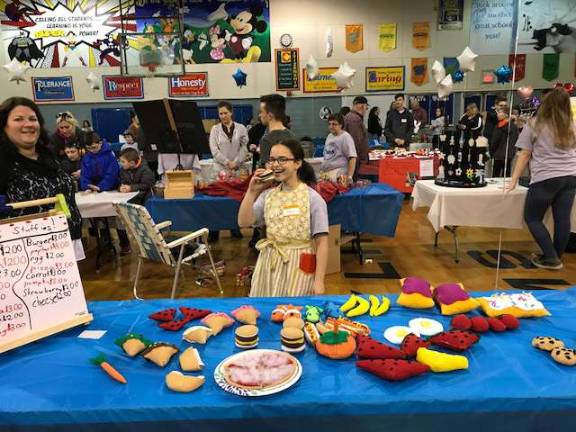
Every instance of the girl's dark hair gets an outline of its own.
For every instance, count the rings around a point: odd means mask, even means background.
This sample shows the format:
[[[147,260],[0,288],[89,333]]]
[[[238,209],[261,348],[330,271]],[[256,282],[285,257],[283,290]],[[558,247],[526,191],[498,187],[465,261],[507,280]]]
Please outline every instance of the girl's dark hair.
[[[335,113],[337,114],[333,114],[329,115],[328,120],[329,121],[335,121],[342,126],[344,126],[344,117],[339,113]]]
[[[441,116],[444,116],[444,109],[442,107],[438,106],[437,108],[436,106],[436,110],[440,110]]]
[[[369,117],[376,116],[377,116],[376,111],[380,110],[378,106],[373,106],[375,107],[372,107],[369,113]]]
[[[282,140],[272,145],[273,148],[276,145],[282,145],[288,148],[294,157],[295,161],[301,161],[302,163],[301,167],[297,170],[298,179],[309,186],[311,186],[316,183],[316,176],[314,170],[310,164],[305,161],[303,148],[298,140],[292,139],[285,139],[287,140]]]
[[[19,106],[24,106],[33,110],[38,120],[40,127],[40,135],[37,143],[37,147],[48,148],[49,140],[48,134],[44,127],[45,125],[45,121],[37,105],[31,99],[20,97],[12,97],[5,100],[0,106],[0,147],[5,147],[5,149],[16,150],[14,144],[10,142],[4,131],[7,124],[9,115],[13,109]]]

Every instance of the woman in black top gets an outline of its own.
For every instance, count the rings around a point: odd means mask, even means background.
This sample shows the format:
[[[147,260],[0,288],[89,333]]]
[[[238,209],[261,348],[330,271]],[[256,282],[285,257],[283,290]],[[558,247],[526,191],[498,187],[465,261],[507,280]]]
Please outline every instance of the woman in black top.
[[[369,135],[369,139],[375,139],[379,141],[383,131],[383,129],[379,115],[379,107],[374,107],[369,111],[368,124],[368,128],[367,128]]]
[[[92,144],[92,132],[85,132],[78,126],[78,122],[72,114],[68,111],[57,114],[56,121],[57,130],[52,136],[50,140],[49,146],[52,151],[60,160],[66,158],[65,151],[66,146],[73,145],[78,148],[83,155],[86,146]]]
[[[0,106],[0,195],[5,195],[8,202],[20,202],[52,197],[58,194],[63,194],[67,202],[71,215],[69,226],[72,240],[77,240],[75,247],[79,259],[83,258],[83,252],[80,248],[81,228],[82,220],[75,201],[73,180],[61,167],[56,158],[48,148],[48,137],[44,127],[44,120],[36,104],[29,99],[18,97],[6,99]],[[49,211],[53,206],[40,206],[16,210],[7,216],[19,216]]]

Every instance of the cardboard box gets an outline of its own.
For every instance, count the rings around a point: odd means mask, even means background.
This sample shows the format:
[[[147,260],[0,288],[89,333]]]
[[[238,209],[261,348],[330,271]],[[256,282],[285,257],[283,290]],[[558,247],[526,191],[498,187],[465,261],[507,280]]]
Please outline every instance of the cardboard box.
[[[193,171],[189,170],[174,170],[165,172],[166,182],[164,192],[164,199],[189,199],[194,197],[194,187],[195,177]]]

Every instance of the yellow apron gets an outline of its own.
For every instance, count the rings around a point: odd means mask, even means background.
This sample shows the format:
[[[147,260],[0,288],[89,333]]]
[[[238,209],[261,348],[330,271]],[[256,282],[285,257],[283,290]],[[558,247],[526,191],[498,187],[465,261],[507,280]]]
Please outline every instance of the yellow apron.
[[[267,238],[259,241],[256,246],[260,253],[253,274],[250,293],[250,297],[281,297],[313,295],[314,273],[306,273],[300,269],[300,257],[303,253],[314,254],[311,236],[310,207],[310,199],[308,186],[302,183],[293,190],[283,190],[281,186],[272,190],[266,198],[264,209],[264,216],[266,228]]]

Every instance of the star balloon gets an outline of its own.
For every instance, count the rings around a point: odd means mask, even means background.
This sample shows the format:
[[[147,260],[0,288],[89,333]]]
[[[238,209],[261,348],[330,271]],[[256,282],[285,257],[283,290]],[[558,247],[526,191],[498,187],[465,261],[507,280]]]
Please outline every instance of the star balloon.
[[[91,72],[87,75],[86,80],[92,90],[96,90],[100,89],[100,82],[98,76],[92,72]]]
[[[14,57],[11,62],[2,67],[8,72],[9,76],[9,81],[15,81],[18,85],[21,81],[25,81],[26,79],[24,75],[29,67],[26,63],[21,63]]]
[[[475,66],[478,55],[473,52],[469,47],[466,47],[462,53],[457,57],[459,64],[459,68],[462,72],[466,72],[475,71]]]
[[[444,66],[439,61],[435,60],[432,67],[431,72],[434,80],[436,84],[439,84],[446,76],[446,72]]]
[[[503,65],[498,68],[494,72],[497,78],[497,82],[501,84],[507,83],[511,81],[512,77],[512,69],[507,65]]]
[[[305,66],[307,75],[309,80],[313,80],[318,74],[319,70],[319,67],[317,62],[315,58],[311,55],[310,56]]]
[[[234,74],[232,76],[235,81],[237,86],[240,87],[245,86],[247,81],[247,74],[239,68],[238,68]]]
[[[346,61],[343,65],[342,63],[339,68],[332,76],[336,80],[338,89],[345,89],[353,87],[353,79],[356,73],[356,70],[350,67]]]
[[[464,75],[463,71],[459,70],[452,74],[453,82],[455,83],[462,82],[464,79]]]
[[[449,96],[453,91],[453,80],[451,75],[446,75],[442,81],[437,85],[437,92],[439,97],[441,98],[445,98]]]

